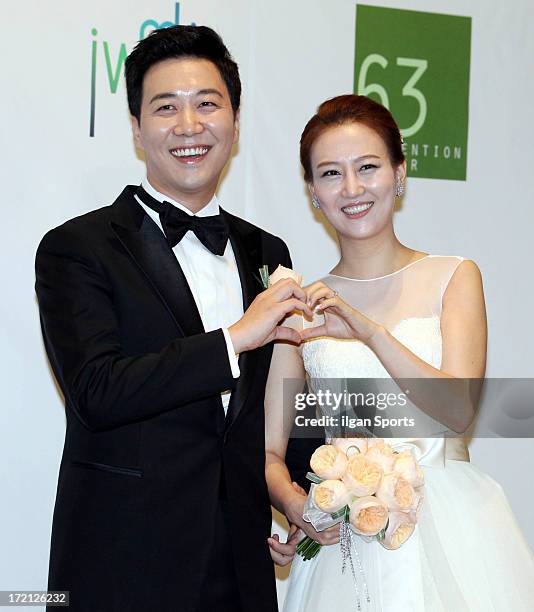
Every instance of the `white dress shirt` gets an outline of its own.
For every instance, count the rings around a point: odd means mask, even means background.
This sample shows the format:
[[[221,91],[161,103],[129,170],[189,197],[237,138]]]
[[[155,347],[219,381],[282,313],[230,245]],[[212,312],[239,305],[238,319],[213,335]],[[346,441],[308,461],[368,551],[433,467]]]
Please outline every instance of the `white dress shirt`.
[[[193,296],[204,327],[205,332],[221,328],[225,337],[232,376],[238,379],[240,372],[236,354],[227,328],[243,316],[242,292],[238,270],[233,250],[229,239],[223,256],[215,255],[204,246],[192,231],[188,231],[173,250],[187,281]],[[142,184],[147,193],[161,202],[166,201],[188,214],[194,214],[182,204],[155,190],[145,178]],[[218,196],[214,196],[206,206],[195,214],[200,217],[219,214]],[[147,206],[136,196],[138,202],[164,233],[158,213]],[[224,391],[221,395],[225,412],[226,413],[230,399],[230,391]]]

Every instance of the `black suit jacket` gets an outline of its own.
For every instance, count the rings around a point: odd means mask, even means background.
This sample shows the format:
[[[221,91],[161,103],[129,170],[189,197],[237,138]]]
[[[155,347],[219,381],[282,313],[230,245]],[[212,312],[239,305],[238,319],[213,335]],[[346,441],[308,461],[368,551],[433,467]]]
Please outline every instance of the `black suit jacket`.
[[[65,396],[67,426],[54,515],[48,589],[70,590],[71,610],[99,612],[193,611],[205,576],[222,482],[226,492],[235,563],[244,610],[258,612],[277,610],[273,567],[266,542],[271,526],[270,506],[264,476],[264,392],[272,345],[239,355],[240,379],[232,378],[223,331],[205,332],[190,290],[174,255],[160,230],[134,199],[135,187],[128,186],[113,204],[67,222],[44,236],[36,256],[36,286],[45,345],[53,370]],[[287,248],[281,240],[224,211],[241,279],[244,309],[262,289],[258,269],[266,263],[272,272],[278,264],[291,266]],[[219,393],[233,389],[226,419]]]

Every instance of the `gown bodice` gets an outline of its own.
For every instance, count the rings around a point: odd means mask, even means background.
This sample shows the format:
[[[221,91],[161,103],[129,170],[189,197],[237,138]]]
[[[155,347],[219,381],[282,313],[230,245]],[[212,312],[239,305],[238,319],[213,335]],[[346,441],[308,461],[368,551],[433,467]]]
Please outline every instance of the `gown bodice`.
[[[342,299],[374,321],[382,325],[400,342],[420,358],[437,369],[441,368],[442,356],[441,316],[443,296],[450,280],[464,258],[458,257],[428,255],[391,274],[374,279],[360,280],[329,274],[321,280],[338,293]],[[389,374],[373,351],[361,341],[321,337],[304,343],[302,347],[302,359],[309,380],[329,379],[390,378]],[[444,458],[468,460],[467,446],[462,439],[431,438],[420,441],[420,461],[426,457],[433,465],[444,464]],[[310,322],[304,321],[304,327],[319,325],[320,315]]]

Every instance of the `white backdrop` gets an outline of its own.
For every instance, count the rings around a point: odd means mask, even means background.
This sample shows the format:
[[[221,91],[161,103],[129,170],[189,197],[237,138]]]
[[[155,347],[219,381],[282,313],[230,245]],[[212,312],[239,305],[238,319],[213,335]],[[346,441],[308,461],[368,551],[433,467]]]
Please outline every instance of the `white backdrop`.
[[[10,3],[8,25],[0,41],[4,78],[2,104],[4,212],[1,267],[4,288],[1,312],[3,399],[0,415],[1,532],[0,589],[45,589],[51,520],[64,431],[64,409],[48,367],[41,340],[35,296],[33,262],[37,244],[46,230],[80,213],[110,203],[127,183],[139,183],[145,170],[132,145],[123,80],[113,95],[107,78],[105,41],[113,74],[121,42],[129,52],[145,19],[174,20],[175,3],[168,0],[129,0],[80,2],[31,0],[25,3]],[[534,40],[530,26],[534,17],[532,0],[490,4],[485,0],[366,0],[366,4],[472,16],[470,110],[467,182],[412,179],[395,223],[400,237],[409,246],[439,254],[458,254],[476,260],[484,276],[490,331],[488,376],[532,377],[534,357],[530,320],[534,305],[531,277],[534,186],[534,122],[531,115],[534,102]],[[336,262],[337,248],[307,199],[298,161],[298,140],[303,126],[321,100],[353,90],[355,0],[270,0],[185,0],[180,3],[180,23],[208,24],[220,32],[239,64],[244,87],[241,140],[219,192],[224,207],[283,237],[290,246],[295,267],[309,280],[322,276]],[[477,440],[471,446],[473,461],[500,481],[532,546],[534,538],[530,509],[534,500],[533,484],[525,486],[523,474],[534,469],[534,449],[531,440]],[[96,46],[95,138],[89,138],[92,45]],[[281,599],[285,584],[279,582]]]

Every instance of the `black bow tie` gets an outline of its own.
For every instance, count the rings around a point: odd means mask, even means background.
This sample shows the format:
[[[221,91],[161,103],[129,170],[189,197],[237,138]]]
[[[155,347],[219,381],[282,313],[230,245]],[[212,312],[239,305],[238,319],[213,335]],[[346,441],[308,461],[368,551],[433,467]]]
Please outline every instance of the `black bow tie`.
[[[189,230],[193,231],[203,245],[216,255],[223,255],[225,250],[229,235],[229,230],[225,219],[222,214],[203,217],[188,214],[167,201],[161,202],[148,194],[141,185],[136,192],[137,197],[146,205],[158,213],[163,228],[168,242],[171,248],[177,245],[183,237]]]

